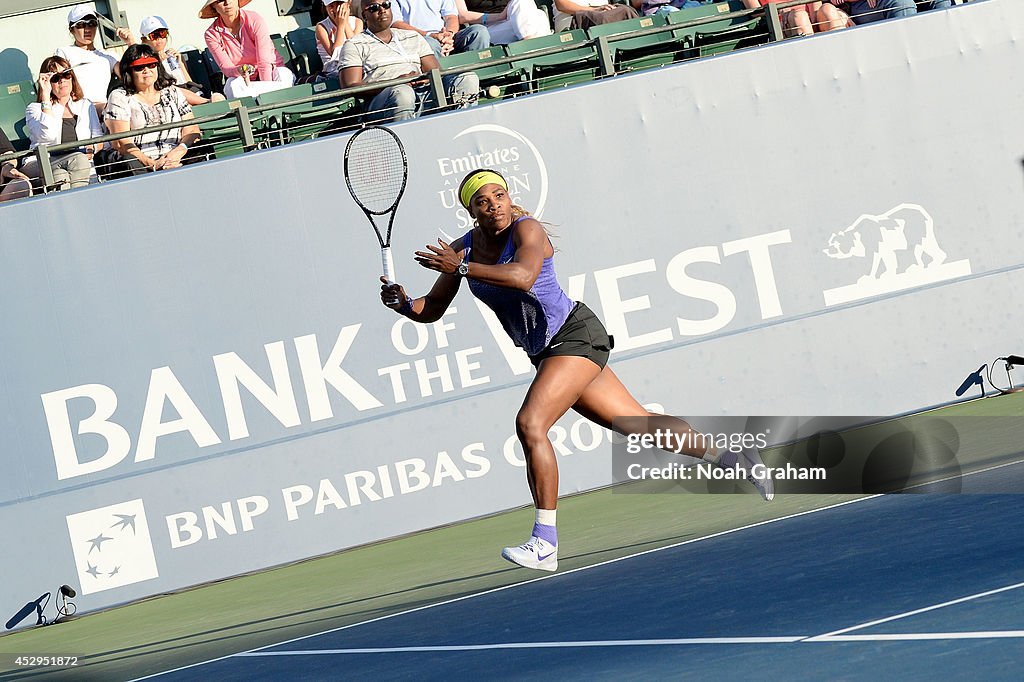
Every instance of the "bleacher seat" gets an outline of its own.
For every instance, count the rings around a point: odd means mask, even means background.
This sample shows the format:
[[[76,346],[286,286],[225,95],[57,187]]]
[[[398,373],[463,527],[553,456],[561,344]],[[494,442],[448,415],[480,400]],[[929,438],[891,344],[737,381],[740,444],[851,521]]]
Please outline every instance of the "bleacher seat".
[[[298,76],[299,71],[296,66],[296,61],[286,39],[280,34],[272,34],[271,37],[277,52],[283,61],[285,66]]]
[[[314,28],[299,28],[286,33],[286,39],[293,55],[297,69],[295,73],[299,76],[310,76],[318,74],[322,71],[323,67],[322,59],[317,49],[317,43]]]
[[[357,103],[356,98],[340,95],[338,96],[266,110],[263,113],[267,119],[269,138],[272,143],[282,144],[316,138],[325,133],[340,131],[357,123],[354,117],[350,119],[344,115],[356,107]],[[257,99],[257,103],[261,106],[278,103],[324,93],[340,90],[340,82],[332,78],[325,82],[312,84],[303,84],[262,94]]]
[[[205,62],[207,73],[211,83],[211,87],[218,92],[223,92],[224,85],[226,80],[222,71],[219,65],[214,58],[208,47],[202,51],[203,62]]]
[[[488,63],[507,57],[504,47],[499,44],[483,50],[471,52],[455,53],[442,57],[439,61],[442,71],[450,68],[475,64],[480,65],[472,72],[478,75],[481,89],[485,94],[490,86],[497,86],[501,92],[512,85],[513,89],[524,82],[523,70],[509,63],[487,66]]]
[[[200,156],[206,159],[227,157],[243,153],[245,149],[237,119],[233,116],[220,120],[199,124],[202,140],[194,147],[193,156]],[[251,96],[238,99],[207,103],[193,107],[193,113],[196,119],[225,113],[236,109],[240,106],[252,107],[257,104]],[[250,116],[250,122],[257,136],[267,128],[264,116]],[[261,146],[258,138],[256,146]]]
[[[694,58],[711,55],[766,43],[770,41],[765,17],[761,15],[753,18],[749,16],[733,17],[725,17],[721,20],[673,31],[673,35],[680,40],[692,39],[694,48],[689,57]],[[737,0],[732,0],[683,10],[668,14],[668,24],[679,24],[711,16],[721,15],[744,10],[743,4]]]
[[[613,41],[609,43],[616,72],[636,70],[661,66],[678,60],[678,55],[690,46],[690,42],[676,38],[670,30],[661,32]],[[589,37],[610,36],[667,25],[667,18],[663,15],[654,15],[594,26],[587,31]]]
[[[699,57],[703,57],[764,44],[770,42],[767,25],[764,17],[759,17],[718,30],[697,30],[694,34],[694,45]]]
[[[26,127],[25,114],[26,107],[31,103],[36,101],[36,93],[33,81],[23,81],[4,85],[0,85],[0,125],[17,151],[28,149],[30,142]]]
[[[185,65],[193,82],[203,86],[206,92],[210,92],[215,91],[212,86],[210,75],[205,61],[201,53],[195,49],[189,49],[180,51],[181,58]]]
[[[522,56],[512,64],[522,71],[529,90],[534,92],[589,81],[597,77],[599,70],[597,51],[593,45],[589,43],[585,32],[577,29],[531,39],[514,42],[506,46],[509,56]],[[560,52],[532,58],[529,53],[556,46],[563,46],[568,48]],[[574,44],[579,47],[571,48]]]

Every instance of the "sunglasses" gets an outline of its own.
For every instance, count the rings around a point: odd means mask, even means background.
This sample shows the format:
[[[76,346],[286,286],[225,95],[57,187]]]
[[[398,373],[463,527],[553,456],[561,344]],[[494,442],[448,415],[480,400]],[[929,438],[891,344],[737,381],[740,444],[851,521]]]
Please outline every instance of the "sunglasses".
[[[139,73],[145,70],[154,69],[158,68],[156,63],[149,63],[151,64],[146,64],[129,67],[133,73]]]
[[[73,73],[70,69],[64,71],[53,74],[50,79],[51,84],[54,84],[60,81],[64,80],[68,80],[72,78]]]
[[[72,29],[97,28],[99,23],[95,20],[87,20],[78,22],[72,25]]]
[[[164,39],[168,37],[169,33],[168,29],[159,29],[149,33],[147,37],[151,40]]]
[[[365,9],[369,12],[373,13],[382,10],[389,10],[393,4],[388,0],[383,1],[385,2],[374,3],[368,4]]]

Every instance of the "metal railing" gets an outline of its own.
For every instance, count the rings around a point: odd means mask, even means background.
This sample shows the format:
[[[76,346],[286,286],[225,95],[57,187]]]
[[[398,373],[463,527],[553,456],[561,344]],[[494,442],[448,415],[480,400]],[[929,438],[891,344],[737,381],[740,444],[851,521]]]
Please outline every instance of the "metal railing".
[[[243,152],[268,147],[258,139],[251,120],[266,112],[275,112],[327,100],[341,100],[393,86],[423,80],[424,74],[376,82],[348,88],[330,89],[304,97],[247,107],[239,102],[227,112],[96,137],[90,139],[52,145],[42,144],[31,150],[0,155],[0,163],[35,155],[38,161],[44,193],[49,192],[55,185],[51,162],[52,156],[86,147],[194,125],[202,125],[234,118]],[[598,79],[610,77],[617,74],[612,46],[616,42],[660,33],[683,31],[726,20],[740,20],[747,17],[765,16],[768,42],[774,42],[783,39],[778,10],[803,4],[802,0],[790,0],[782,3],[771,3],[762,7],[723,13],[677,23],[669,23],[612,35],[604,35],[578,42],[550,47],[471,64],[432,70],[426,75],[437,109],[443,111],[450,107],[442,82],[444,76],[524,62],[592,46],[597,54]],[[359,127],[358,120],[351,127]]]

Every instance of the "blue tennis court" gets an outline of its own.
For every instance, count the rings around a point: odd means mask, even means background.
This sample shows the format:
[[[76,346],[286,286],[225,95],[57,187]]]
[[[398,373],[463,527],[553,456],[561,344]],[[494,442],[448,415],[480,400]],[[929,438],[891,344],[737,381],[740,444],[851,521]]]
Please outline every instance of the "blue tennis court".
[[[664,678],[729,679],[752,676],[797,679],[1019,679],[1024,652],[1024,520],[1020,495],[983,493],[1024,483],[1024,462],[969,476],[972,495],[910,494],[879,496],[766,522],[622,559],[553,575],[158,675],[160,680],[213,679],[232,680],[415,679],[448,677],[493,679],[544,676],[578,679]],[[561,551],[571,553],[572,537],[564,537]]]

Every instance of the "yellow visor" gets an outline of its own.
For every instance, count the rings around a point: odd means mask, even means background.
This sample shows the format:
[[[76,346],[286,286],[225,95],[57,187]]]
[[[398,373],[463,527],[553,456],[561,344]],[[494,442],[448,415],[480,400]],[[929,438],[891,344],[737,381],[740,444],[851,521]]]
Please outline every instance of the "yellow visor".
[[[463,206],[468,208],[473,197],[483,186],[490,184],[497,184],[507,191],[508,189],[507,183],[503,177],[495,171],[485,170],[481,170],[471,174],[465,178],[459,190],[459,198]]]

